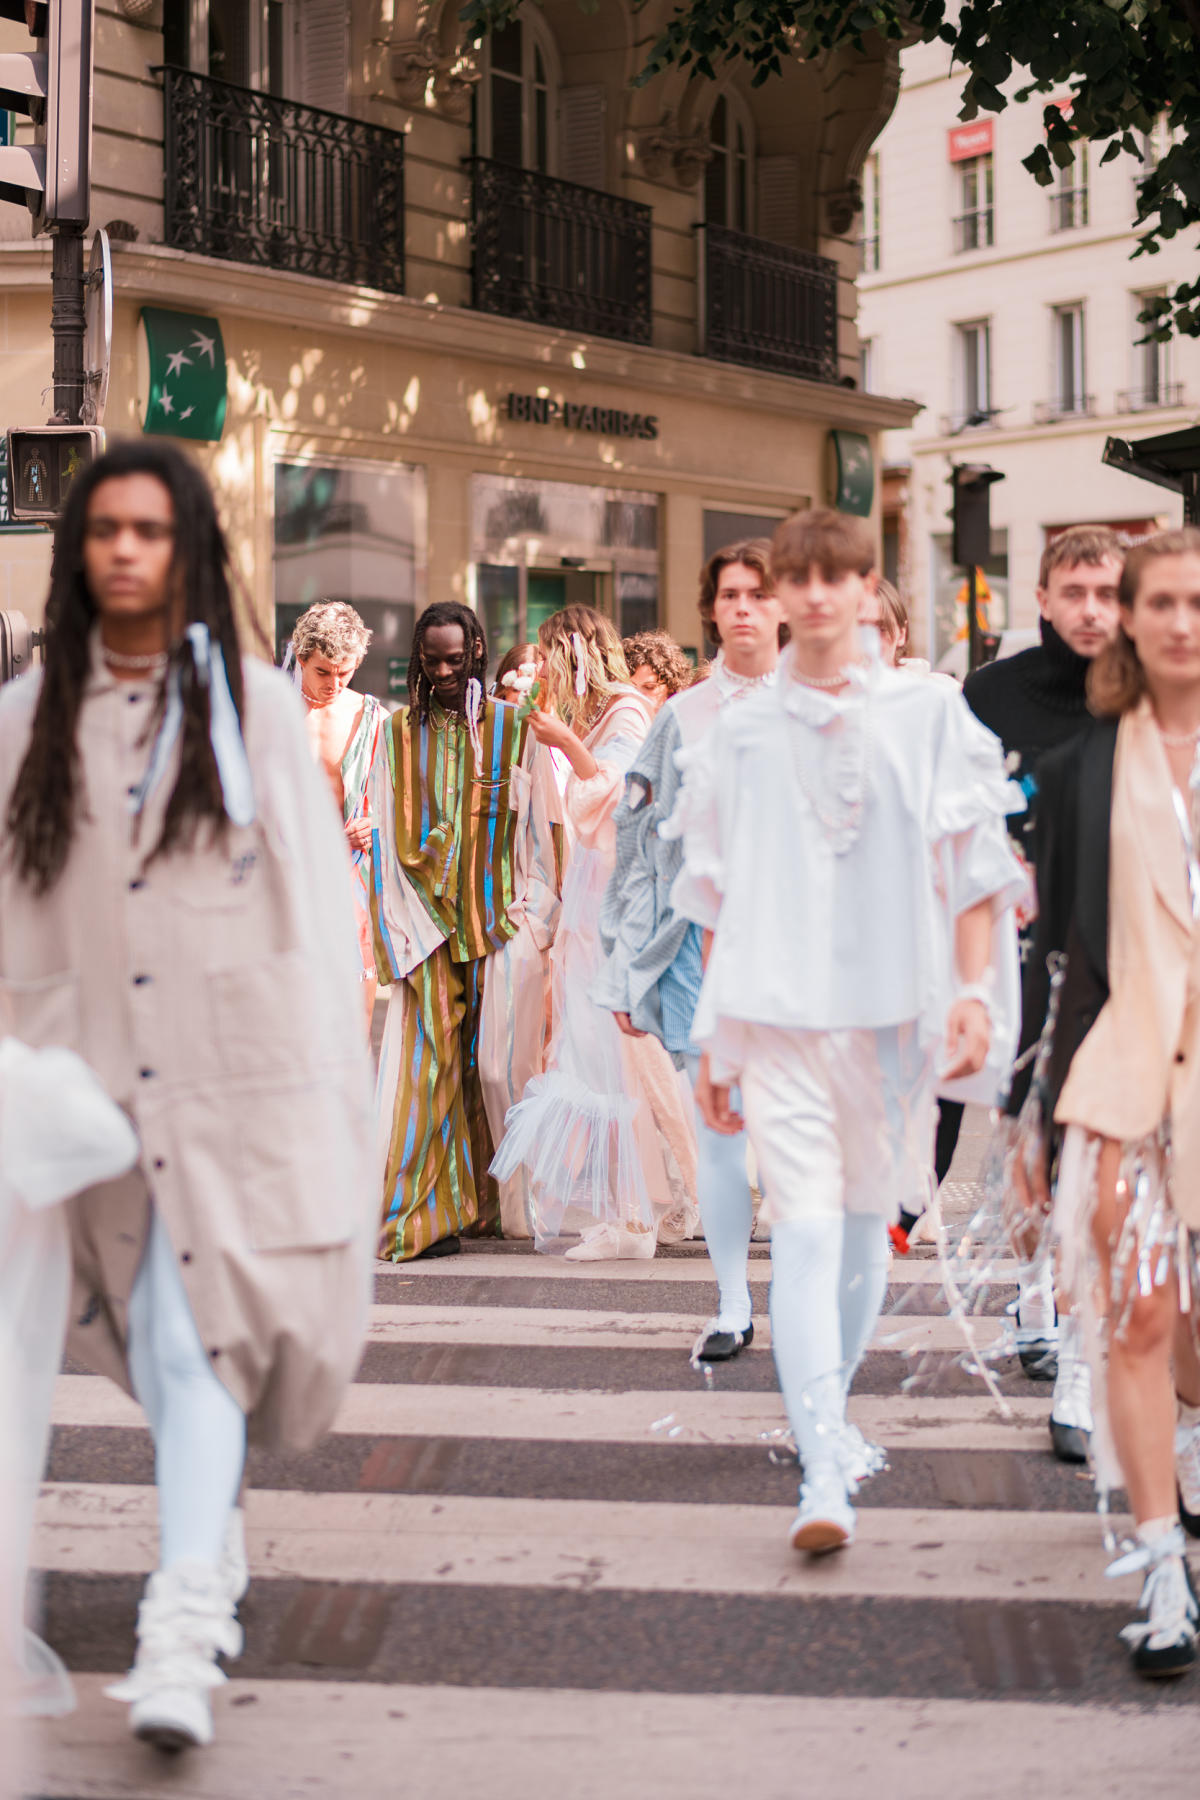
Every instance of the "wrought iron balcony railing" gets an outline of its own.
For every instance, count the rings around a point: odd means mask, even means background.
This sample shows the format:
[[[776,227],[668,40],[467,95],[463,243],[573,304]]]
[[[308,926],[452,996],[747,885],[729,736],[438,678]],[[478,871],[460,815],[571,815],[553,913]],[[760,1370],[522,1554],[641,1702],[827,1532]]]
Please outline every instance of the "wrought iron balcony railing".
[[[994,209],[990,206],[970,211],[953,218],[955,253],[963,253],[994,245]]]
[[[1057,232],[1086,227],[1089,221],[1089,191],[1087,187],[1077,187],[1072,189],[1060,190],[1050,196],[1051,230]]]
[[[756,366],[814,380],[832,382],[838,380],[837,309],[837,266],[831,260],[710,223],[703,227],[702,264],[704,288],[704,354],[717,359]]]
[[[1183,383],[1163,381],[1141,389],[1118,391],[1116,395],[1116,409],[1118,413],[1135,412],[1178,407],[1183,403]]]
[[[1038,424],[1052,423],[1072,418],[1092,416],[1095,411],[1095,398],[1092,394],[1079,394],[1062,396],[1048,401],[1035,403],[1034,410],[1034,422]]]
[[[647,344],[651,334],[651,208],[611,194],[483,158],[472,158],[474,255],[473,262],[473,303],[476,309],[580,332]]]
[[[390,130],[172,67],[164,67],[166,241],[175,248],[400,293],[404,290],[403,136]]]

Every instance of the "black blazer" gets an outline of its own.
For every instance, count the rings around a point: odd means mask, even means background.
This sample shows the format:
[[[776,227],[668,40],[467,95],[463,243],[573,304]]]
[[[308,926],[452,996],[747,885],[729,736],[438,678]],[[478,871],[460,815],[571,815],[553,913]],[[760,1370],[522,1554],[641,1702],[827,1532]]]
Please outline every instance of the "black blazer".
[[[1074,1055],[1109,997],[1108,928],[1109,860],[1113,770],[1118,720],[1106,719],[1091,722],[1078,736],[1046,755],[1040,763],[1036,845],[1038,913],[1033,944],[1023,977],[1020,1053],[1035,1045],[1045,1024],[1050,992],[1048,957],[1058,951],[1068,958],[1043,1100],[1046,1116],[1051,1116]],[[1015,1076],[1006,1110],[1015,1116],[1028,1093],[1032,1070],[1027,1066]]]

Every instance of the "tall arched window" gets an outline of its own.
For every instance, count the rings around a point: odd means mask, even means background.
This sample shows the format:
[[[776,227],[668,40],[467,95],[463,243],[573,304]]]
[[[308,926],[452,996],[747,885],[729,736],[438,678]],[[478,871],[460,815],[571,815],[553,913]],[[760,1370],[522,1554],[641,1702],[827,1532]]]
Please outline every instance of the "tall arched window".
[[[707,222],[746,232],[752,230],[752,143],[750,119],[744,105],[735,93],[727,92],[717,98],[710,120],[710,138],[711,156],[705,171],[705,217]]]
[[[556,107],[557,73],[553,47],[539,19],[518,17],[501,29],[490,33],[485,46],[485,66],[478,96],[479,152],[494,161],[554,174],[556,161],[554,123]]]

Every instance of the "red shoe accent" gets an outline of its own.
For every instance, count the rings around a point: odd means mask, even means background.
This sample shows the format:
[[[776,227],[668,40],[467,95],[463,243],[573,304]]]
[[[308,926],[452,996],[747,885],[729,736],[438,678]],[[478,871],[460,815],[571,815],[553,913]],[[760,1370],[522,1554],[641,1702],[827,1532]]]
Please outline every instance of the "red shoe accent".
[[[888,1233],[894,1250],[898,1255],[907,1256],[910,1251],[909,1236],[899,1223],[888,1225]]]

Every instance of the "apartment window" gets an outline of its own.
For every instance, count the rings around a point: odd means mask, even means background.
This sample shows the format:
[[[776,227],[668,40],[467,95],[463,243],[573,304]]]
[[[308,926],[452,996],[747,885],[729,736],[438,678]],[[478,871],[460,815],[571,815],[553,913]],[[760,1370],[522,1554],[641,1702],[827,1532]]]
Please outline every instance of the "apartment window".
[[[862,273],[871,273],[880,270],[880,220],[881,198],[879,160],[878,154],[871,154],[864,164],[862,182],[862,234],[860,241]]]
[[[734,92],[718,95],[710,120],[709,135],[711,155],[705,170],[705,222],[745,232],[751,230],[751,131],[749,117],[739,97]]]
[[[957,389],[953,430],[984,425],[990,422],[993,413],[991,371],[990,320],[979,320],[960,324],[955,328],[957,341]]]
[[[1181,384],[1170,381],[1170,342],[1147,337],[1148,327],[1139,318],[1150,302],[1163,297],[1164,289],[1138,292],[1130,296],[1132,348],[1131,387],[1117,396],[1118,411],[1138,411],[1178,405],[1182,398]]]
[[[1051,230],[1058,232],[1085,227],[1089,221],[1088,166],[1086,146],[1078,145],[1069,164],[1059,168],[1055,190],[1051,197]]]
[[[961,161],[956,165],[959,187],[959,211],[954,220],[955,251],[964,252],[992,246],[994,242],[994,212],[993,159],[991,153]]]
[[[1041,421],[1090,413],[1093,401],[1086,391],[1085,319],[1082,302],[1054,308],[1052,316],[1054,384],[1053,396],[1048,405],[1037,409]]]
[[[556,98],[552,47],[540,24],[532,17],[515,19],[487,36],[486,67],[479,89],[479,140],[482,153],[495,161],[548,174],[555,173],[552,124]]]

